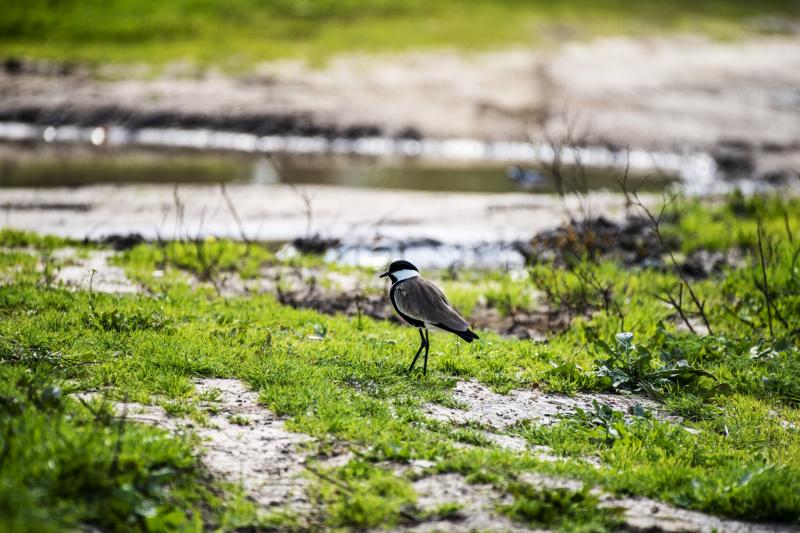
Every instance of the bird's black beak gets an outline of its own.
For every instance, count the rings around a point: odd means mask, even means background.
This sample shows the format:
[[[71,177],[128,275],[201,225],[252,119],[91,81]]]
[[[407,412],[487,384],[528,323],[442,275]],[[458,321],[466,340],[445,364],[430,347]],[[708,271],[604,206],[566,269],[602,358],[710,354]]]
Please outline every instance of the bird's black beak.
[[[382,278],[388,276],[389,276],[390,273],[389,272],[385,272],[380,275],[377,277]]]

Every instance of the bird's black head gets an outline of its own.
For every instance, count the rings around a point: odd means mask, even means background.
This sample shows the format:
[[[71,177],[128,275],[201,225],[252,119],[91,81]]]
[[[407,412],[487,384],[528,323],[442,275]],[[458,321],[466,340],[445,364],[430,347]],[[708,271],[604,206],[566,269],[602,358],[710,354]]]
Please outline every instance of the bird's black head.
[[[393,274],[403,271],[411,271],[418,272],[418,268],[408,261],[404,260],[398,260],[391,263],[388,270],[380,275],[379,277],[384,277],[389,276],[393,282],[398,280]]]

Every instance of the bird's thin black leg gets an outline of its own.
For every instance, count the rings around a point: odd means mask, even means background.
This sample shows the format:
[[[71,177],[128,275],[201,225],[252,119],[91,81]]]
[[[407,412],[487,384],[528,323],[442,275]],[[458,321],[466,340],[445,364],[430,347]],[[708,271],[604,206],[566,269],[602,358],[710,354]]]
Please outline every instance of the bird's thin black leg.
[[[427,328],[425,330],[425,340],[424,338],[425,346],[424,367],[423,374],[426,375],[427,371],[427,365],[429,349],[429,337],[428,339],[429,334]]]
[[[412,370],[418,358],[421,353],[423,348],[426,344],[426,340],[423,334],[422,328],[419,328],[418,332],[419,331],[421,339],[421,343],[419,348],[416,353],[408,370],[409,374]]]

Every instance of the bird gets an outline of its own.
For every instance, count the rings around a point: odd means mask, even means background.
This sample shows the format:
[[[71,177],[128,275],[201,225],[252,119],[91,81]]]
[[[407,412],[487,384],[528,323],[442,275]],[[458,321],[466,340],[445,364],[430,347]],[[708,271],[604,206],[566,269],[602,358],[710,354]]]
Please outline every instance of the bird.
[[[469,325],[448,301],[444,294],[435,284],[421,277],[416,266],[405,260],[397,260],[391,263],[387,271],[381,274],[378,278],[389,277],[392,283],[389,292],[389,297],[396,312],[405,322],[418,329],[422,341],[407,372],[411,373],[423,349],[424,353],[423,375],[427,375],[427,365],[429,349],[429,340],[428,327],[432,326],[454,334],[469,343],[479,338],[474,332],[469,329]]]
[[[506,173],[510,180],[523,187],[533,187],[542,184],[545,180],[545,176],[533,170],[527,169],[517,165],[513,165],[506,169]]]

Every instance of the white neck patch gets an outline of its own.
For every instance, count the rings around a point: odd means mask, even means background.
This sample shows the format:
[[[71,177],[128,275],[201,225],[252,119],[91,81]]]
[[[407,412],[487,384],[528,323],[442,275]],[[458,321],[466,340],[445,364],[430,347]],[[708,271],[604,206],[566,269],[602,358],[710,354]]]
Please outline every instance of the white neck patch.
[[[420,276],[417,271],[410,269],[405,269],[392,273],[391,276],[395,279],[395,283],[412,278]]]

